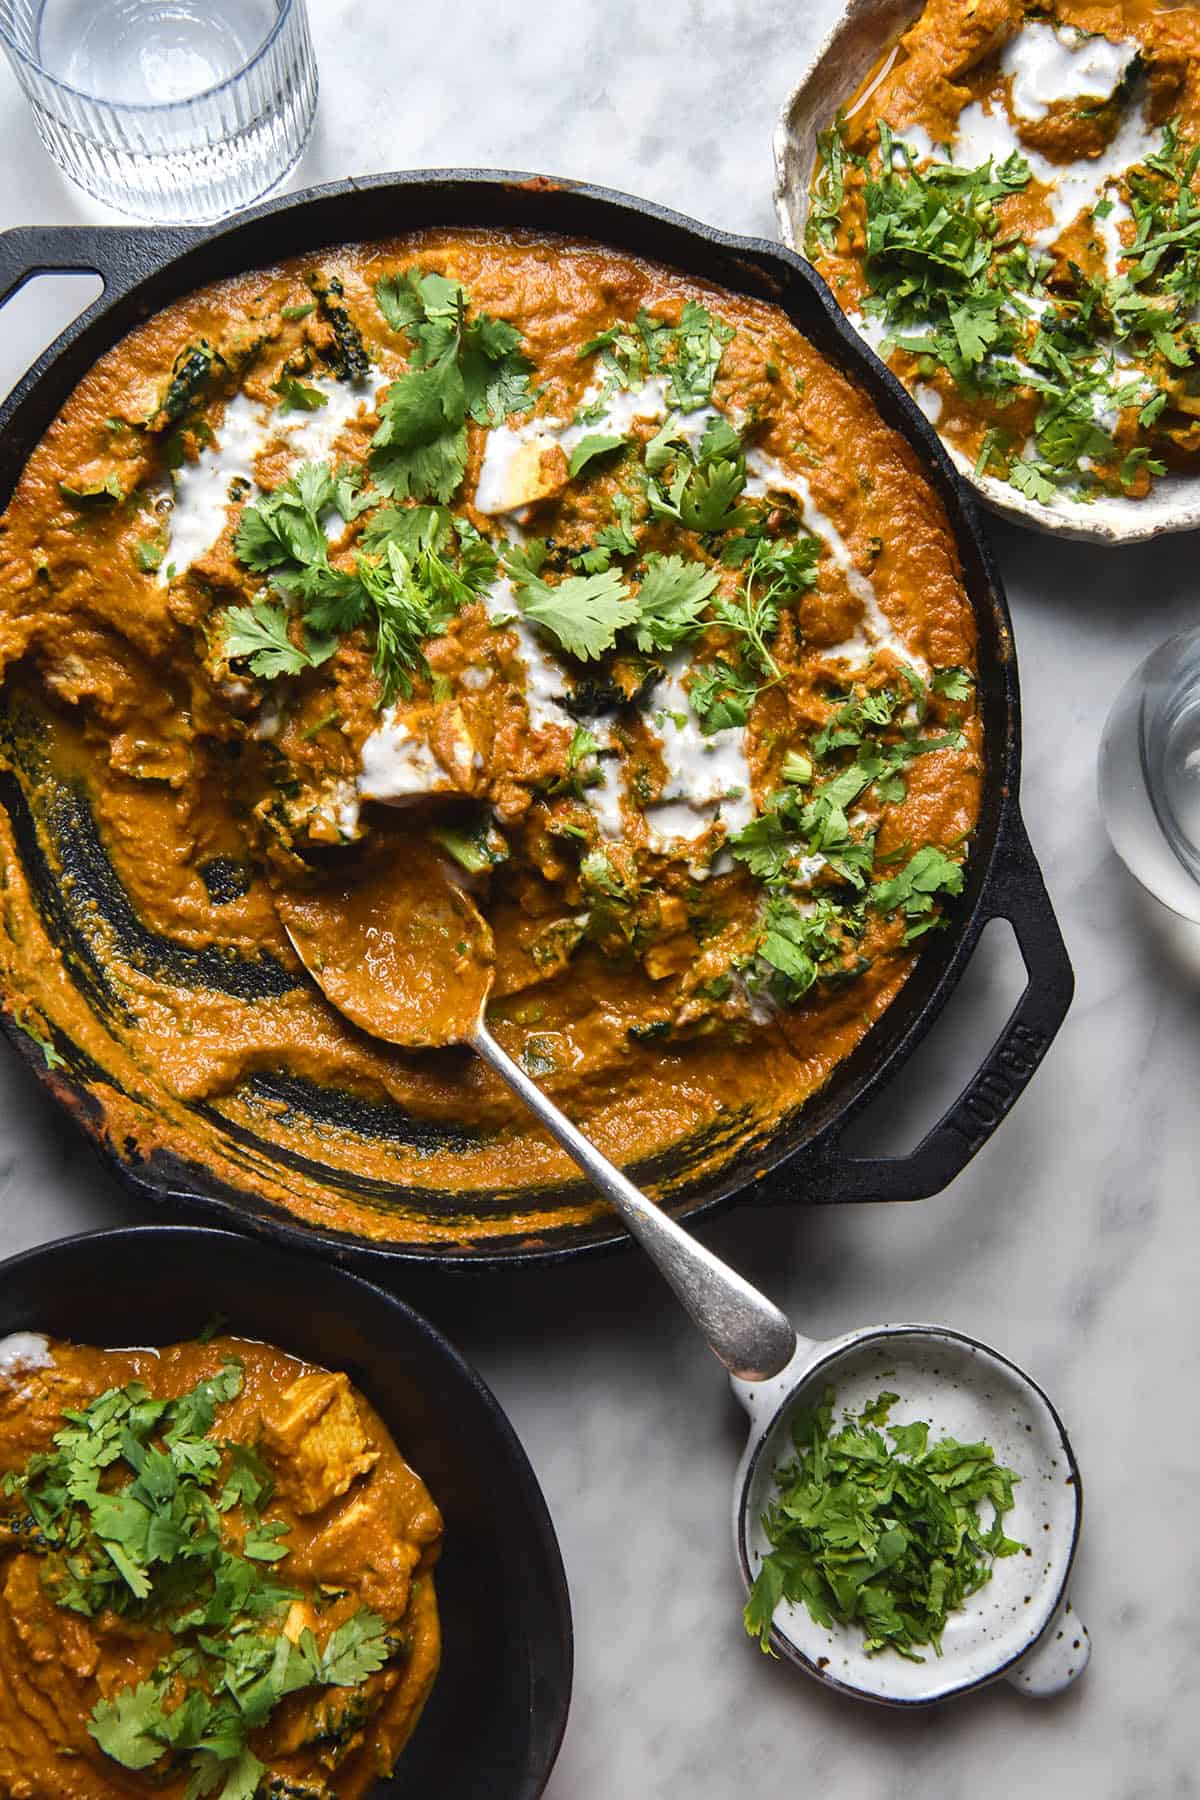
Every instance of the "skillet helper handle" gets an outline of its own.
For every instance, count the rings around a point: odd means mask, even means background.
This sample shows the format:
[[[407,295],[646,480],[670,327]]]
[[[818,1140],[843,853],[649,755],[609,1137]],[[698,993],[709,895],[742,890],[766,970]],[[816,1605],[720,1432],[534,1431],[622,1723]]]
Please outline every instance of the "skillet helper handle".
[[[80,271],[97,273],[103,281],[106,300],[135,286],[166,261],[194,245],[206,235],[203,229],[108,226],[22,226],[0,233],[0,306],[36,274]]]
[[[994,1133],[1035,1072],[1066,1015],[1074,990],[1074,975],[1065,944],[1023,822],[1014,805],[1003,827],[987,903],[977,922],[973,944],[991,918],[1006,918],[1012,926],[1027,974],[1027,984],[995,1043],[952,1105],[908,1155],[894,1158],[853,1158],[842,1151],[839,1131],[815,1150],[812,1162],[800,1165],[804,1189],[789,1195],[783,1182],[764,1199],[807,1198],[824,1202],[912,1201],[943,1191]]]

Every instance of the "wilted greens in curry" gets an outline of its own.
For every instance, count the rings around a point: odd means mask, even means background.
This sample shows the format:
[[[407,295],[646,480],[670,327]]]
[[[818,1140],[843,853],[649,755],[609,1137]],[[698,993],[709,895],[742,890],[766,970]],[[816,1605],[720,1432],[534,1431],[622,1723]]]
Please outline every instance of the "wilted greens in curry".
[[[707,1128],[723,1143],[802,1102],[858,1040],[905,980],[916,941],[960,891],[982,774],[973,624],[947,519],[905,445],[776,309],[587,244],[449,231],[284,266],[204,291],[156,318],[100,362],[25,471],[0,540],[0,644],[13,697],[47,711],[52,756],[86,787],[110,857],[152,930],[296,968],[272,910],[270,885],[385,861],[414,836],[431,837],[469,879],[498,941],[491,1026],[608,1150],[633,1158]],[[301,979],[246,1004],[197,985],[180,995],[115,959],[135,1029],[123,1035],[72,1013],[50,952],[25,927],[4,951],[24,1019],[92,1044],[96,1063],[127,1073],[103,1101],[112,1126],[143,1147],[164,1136],[214,1167],[190,1103],[381,1182],[467,1189],[559,1180],[562,1163],[487,1075],[448,1057],[394,1055],[347,1030]],[[280,1071],[476,1133],[447,1158],[403,1138],[362,1145],[261,1104],[254,1084]],[[278,1198],[329,1220],[329,1194],[300,1167]],[[241,871],[232,887],[208,885],[213,866]],[[153,1121],[135,1097],[154,1083]]]
[[[938,1655],[948,1616],[990,1580],[993,1559],[1016,1553],[1022,1546],[1003,1535],[1002,1516],[1012,1508],[1015,1472],[996,1463],[992,1446],[943,1437],[931,1444],[927,1422],[888,1423],[890,1410],[901,1397],[888,1391],[833,1430],[834,1390],[826,1389],[818,1405],[797,1408],[791,1426],[796,1459],[775,1471],[776,1495],[761,1523],[773,1548],[763,1559],[745,1609],[746,1630],[768,1651],[773,1617],[782,1600],[804,1604],[817,1625],[854,1624],[862,1630],[868,1654],[890,1649],[911,1660],[923,1661],[916,1646],[931,1645]]]
[[[0,1375],[0,1468],[4,1468],[0,1562],[0,1789],[35,1800],[83,1800],[115,1794],[254,1800],[254,1796],[354,1797],[389,1771],[420,1712],[437,1668],[440,1640],[431,1571],[441,1537],[439,1512],[378,1418],[343,1376],[307,1367],[267,1347],[235,1340],[177,1346],[163,1352],[87,1350],[34,1337],[20,1340]]]
[[[934,424],[986,474],[999,475],[1035,501],[1087,500],[1103,493],[1145,496],[1157,475],[1193,468],[1200,445],[1200,191],[1196,184],[1200,149],[1200,12],[1193,4],[1161,9],[1139,0],[1100,9],[1071,0],[988,0],[964,9],[958,0],[929,0],[920,17],[821,141],[806,246],[844,306],[912,388]]]

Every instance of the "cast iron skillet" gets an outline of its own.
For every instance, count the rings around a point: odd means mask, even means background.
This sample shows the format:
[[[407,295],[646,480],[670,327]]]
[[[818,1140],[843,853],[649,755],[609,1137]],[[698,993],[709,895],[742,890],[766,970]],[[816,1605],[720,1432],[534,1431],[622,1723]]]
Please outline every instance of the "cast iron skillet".
[[[443,1795],[458,1800],[536,1800],[546,1785],[561,1742],[570,1701],[573,1651],[569,1596],[555,1533],[539,1485],[513,1429],[487,1386],[433,1326],[399,1299],[341,1269],[231,1232],[187,1226],[147,1226],[84,1234],[35,1249],[0,1263],[0,1336],[29,1329],[91,1345],[168,1344],[194,1337],[217,1317],[222,1331],[271,1343],[313,1362],[345,1371],[383,1416],[405,1457],[426,1482],[445,1518],[445,1541],[436,1579],[443,1634],[443,1661],[430,1700],[392,1780],[372,1790],[372,1796]]]
[[[431,171],[347,181],[259,206],[217,232],[128,228],[22,228],[0,236],[0,301],[38,270],[88,269],[103,276],[105,292],[38,361],[0,411],[0,506],[6,504],[24,462],[60,407],[99,355],[148,315],[206,282],[301,253],[431,226],[492,226],[589,237],[781,305],[822,353],[853,377],[918,454],[951,519],[977,624],[987,766],[979,828],[950,930],[930,935],[916,970],[885,1014],[824,1088],[795,1115],[753,1135],[713,1172],[699,1170],[710,1144],[690,1142],[632,1171],[682,1216],[698,1217],[752,1189],[756,1199],[825,1201],[912,1200],[941,1190],[967,1164],[1019,1096],[1066,1014],[1073,974],[1019,811],[1019,698],[1011,626],[1001,583],[975,512],[934,432],[893,376],[866,349],[811,266],[779,245],[720,233],[646,202],[580,184],[504,173]],[[853,1159],[840,1148],[844,1129],[927,1032],[966,966],[985,924],[997,915],[1012,921],[1029,984],[985,1060],[965,1078],[960,1097],[910,1155],[894,1159]],[[8,1033],[136,1190],[175,1209],[201,1211],[289,1241],[315,1234],[253,1192],[255,1156],[383,1215],[400,1204],[420,1219],[462,1220],[463,1203],[450,1193],[396,1189],[354,1178],[242,1133],[236,1147],[249,1178],[236,1188],[166,1152],[141,1161],[107,1138],[101,1109],[88,1084],[104,1072],[73,1066],[67,1043],[65,1072],[48,1072],[40,1052],[5,1018]],[[553,1260],[628,1241],[608,1216],[527,1236],[504,1228],[516,1211],[579,1204],[582,1190],[575,1184],[551,1195],[495,1193],[472,1197],[460,1241],[376,1241],[348,1232],[317,1232],[334,1254],[366,1249],[388,1257],[466,1267]],[[71,891],[94,898],[135,956],[170,959],[173,947],[150,937],[117,890],[84,808],[64,802],[58,856],[76,877]],[[2,788],[45,919],[64,948],[82,943],[60,885],[50,880],[20,789],[10,780]],[[294,1084],[276,1086],[276,1099],[375,1136],[417,1129],[416,1121]],[[226,1147],[237,1133],[216,1118]]]

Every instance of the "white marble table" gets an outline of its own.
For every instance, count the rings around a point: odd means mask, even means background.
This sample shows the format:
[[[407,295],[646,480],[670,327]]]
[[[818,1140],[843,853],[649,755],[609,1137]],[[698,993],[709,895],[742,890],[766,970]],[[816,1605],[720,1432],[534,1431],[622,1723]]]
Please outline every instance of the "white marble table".
[[[1197,1431],[1200,1113],[1200,937],[1144,897],[1109,850],[1097,813],[1093,761],[1102,718],[1125,673],[1160,639],[1196,619],[1200,556],[1194,540],[1105,553],[994,527],[1021,651],[1026,721],[1025,811],[1078,971],[1076,1004],[1044,1067],[996,1138],[948,1193],[910,1208],[731,1214],[704,1234],[819,1336],[887,1317],[941,1319],[999,1344],[1044,1380],[1065,1415],[1084,1469],[1088,1516],[1073,1591],[1096,1645],[1090,1672],[1062,1701],[1035,1706],[1002,1687],[918,1716],[897,1716],[840,1699],[762,1657],[742,1634],[726,1512],[741,1426],[720,1376],[651,1273],[632,1257],[471,1285],[409,1280],[402,1290],[451,1334],[492,1383],[527,1445],[557,1523],[573,1593],[577,1649],[575,1701],[550,1800],[791,1800],[817,1791],[830,1800],[1009,1800],[1017,1792],[1107,1800],[1175,1800],[1198,1792],[1194,1695],[1200,1675]],[[360,172],[455,163],[545,170],[623,187],[730,229],[772,236],[769,143],[774,110],[837,1],[583,0],[533,8],[502,0],[395,9],[381,0],[309,0],[324,86],[316,133],[293,186]],[[0,1060],[0,1249],[5,1253],[80,1228],[130,1220],[136,1210],[8,1057]],[[868,1140],[881,1149],[912,1144],[1017,989],[1011,940],[1001,926],[909,1077],[878,1109]],[[0,225],[102,218],[48,164],[5,67],[0,68]],[[38,283],[8,310],[0,336],[0,382],[13,381],[81,292],[78,277]]]

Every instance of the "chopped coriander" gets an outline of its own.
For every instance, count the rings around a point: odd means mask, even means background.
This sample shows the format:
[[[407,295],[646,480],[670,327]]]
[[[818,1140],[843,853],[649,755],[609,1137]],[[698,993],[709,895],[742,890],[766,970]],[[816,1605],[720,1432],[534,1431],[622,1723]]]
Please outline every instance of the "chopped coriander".
[[[745,725],[758,691],[758,680],[722,657],[718,657],[697,668],[688,691],[689,706],[699,721],[702,735],[710,736],[722,730]]]
[[[844,970],[847,956],[852,955],[863,925],[856,911],[823,897],[803,909],[787,896],[775,895],[768,902],[763,915],[762,932],[757,948],[757,957],[767,968],[769,985],[784,1004],[796,1004],[813,986],[819,977]]]
[[[80,508],[107,505],[124,500],[125,493],[119,473],[115,469],[106,474],[87,479],[79,479],[73,482],[58,480],[58,491],[65,500]]]
[[[359,476],[346,472],[332,473],[326,464],[306,464],[282,487],[242,513],[234,543],[238,558],[291,597],[300,610],[312,655],[290,666],[281,641],[278,612],[257,624],[273,632],[279,656],[254,667],[256,673],[292,674],[332,653],[337,636],[364,626],[375,636],[375,669],[386,705],[400,692],[411,692],[412,675],[425,672],[422,642],[445,630],[451,619],[489,583],[496,568],[495,554],[469,523],[435,507],[381,508],[370,518],[352,571],[331,565],[323,519],[332,509],[351,520],[378,497],[359,493]],[[457,539],[457,562],[449,550]]]
[[[669,368],[667,396],[671,404],[686,412],[699,409],[709,401],[724,349],[735,335],[734,328],[708,312],[700,303],[690,300],[684,304],[675,338],[676,346],[675,357]]]
[[[646,446],[646,467],[652,476],[673,471],[666,480],[651,479],[646,488],[651,517],[675,522],[702,535],[726,530],[750,522],[754,515],[737,501],[746,485],[746,468],[739,437],[722,417],[710,423],[694,453],[688,441],[672,434],[670,423]]]
[[[935,911],[935,900],[942,895],[959,895],[965,882],[962,864],[949,857],[937,846],[925,845],[915,853],[908,863],[895,875],[875,884],[871,890],[871,903],[881,913],[889,915],[899,911],[908,923],[903,942],[907,944],[939,924],[940,920]]]
[[[138,540],[134,543],[132,554],[135,567],[142,573],[150,574],[158,571],[163,563],[168,545],[162,536]]]
[[[990,1580],[994,1559],[1018,1553],[1022,1545],[1004,1536],[1001,1519],[1012,1508],[1018,1473],[997,1463],[992,1446],[943,1437],[930,1444],[928,1423],[888,1424],[888,1413],[900,1396],[884,1392],[859,1415],[848,1413],[834,1430],[835,1394],[828,1387],[816,1405],[797,1407],[791,1423],[794,1458],[775,1471],[775,1496],[761,1519],[772,1548],[763,1559],[744,1612],[746,1630],[769,1652],[773,1617],[781,1602],[803,1603],[817,1626],[857,1625],[869,1655],[891,1650],[911,1661],[924,1661],[917,1646],[931,1646],[938,1655],[948,1618]]]
[[[1030,397],[1038,404],[1031,431],[986,421],[975,459],[976,475],[1001,475],[1027,497],[1047,506],[1061,493],[1085,502],[1098,491],[1142,493],[1167,467],[1158,445],[1193,442],[1195,431],[1191,391],[1200,356],[1195,314],[1200,298],[1200,202],[1193,187],[1200,147],[1182,142],[1176,120],[1161,126],[1161,146],[1110,177],[1091,208],[1093,221],[1114,217],[1118,193],[1127,193],[1134,229],[1118,240],[1119,273],[1090,275],[1074,260],[1058,265],[1005,226],[1005,200],[1028,186],[1032,171],[1019,153],[969,169],[935,158],[918,167],[907,147],[880,120],[878,156],[851,153],[840,121],[821,141],[808,244],[813,255],[857,253],[860,203],[863,212],[862,265],[868,289],[863,311],[886,326],[885,354],[898,350],[914,358],[920,378],[946,373],[968,402],[1002,410]],[[1091,241],[1098,258],[1104,248],[1095,232]],[[851,187],[846,178],[852,165],[860,176]]]
[[[142,1680],[107,1689],[92,1709],[87,1728],[106,1757],[133,1773],[161,1765],[163,1780],[186,1777],[190,1794],[218,1793],[221,1800],[254,1800],[266,1770],[250,1748],[250,1739],[288,1695],[309,1688],[356,1688],[398,1653],[384,1618],[364,1608],[333,1629],[322,1648],[307,1626],[293,1639],[284,1629],[292,1603],[319,1595],[278,1582],[268,1565],[288,1557],[287,1521],[263,1516],[275,1490],[272,1475],[253,1445],[221,1441],[219,1414],[242,1391],[243,1364],[229,1360],[176,1399],[154,1399],[139,1381],[108,1390],[79,1410],[66,1410],[50,1451],[36,1453],[3,1479],[3,1490],[38,1528],[43,1591],[58,1606],[88,1619],[116,1617],[175,1644]],[[238,1517],[227,1536],[222,1520],[236,1510]]]
[[[973,678],[967,670],[957,665],[933,668],[930,681],[930,688],[936,694],[953,701],[965,701],[970,699],[974,684]]]

